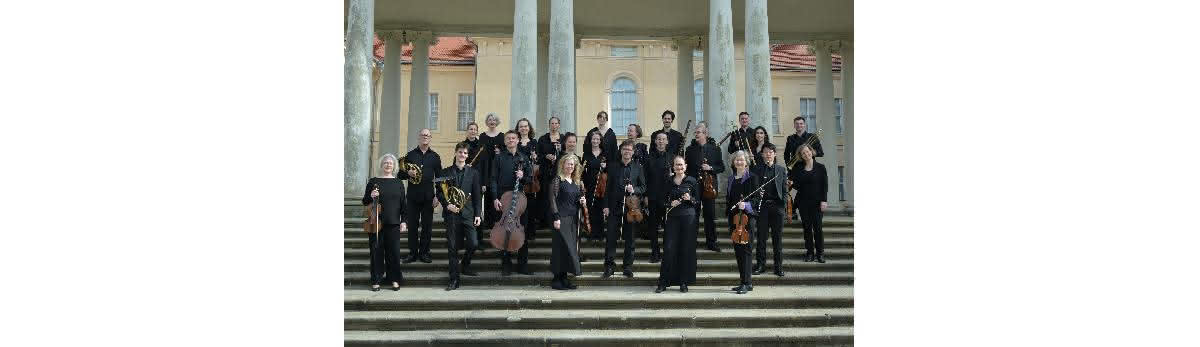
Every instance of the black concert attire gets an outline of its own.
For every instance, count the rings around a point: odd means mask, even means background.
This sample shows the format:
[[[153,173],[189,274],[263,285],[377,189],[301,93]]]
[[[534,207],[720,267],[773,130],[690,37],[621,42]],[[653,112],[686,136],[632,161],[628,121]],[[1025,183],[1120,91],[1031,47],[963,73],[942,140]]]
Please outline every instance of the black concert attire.
[[[525,193],[527,200],[527,211],[525,215],[528,222],[526,230],[526,241],[533,241],[535,236],[536,230],[542,226],[544,216],[537,212],[541,211],[537,194],[531,193]],[[538,154],[538,143],[536,138],[531,138],[524,144],[522,144],[520,135],[518,135],[517,149],[520,154],[521,152],[530,163],[531,167],[537,163],[536,158]],[[532,179],[534,173],[532,169],[524,173]]]
[[[805,170],[803,160],[795,170],[790,171],[793,182],[793,188],[797,190],[796,205],[799,210],[804,231],[806,258],[813,256],[815,247],[815,255],[823,255],[824,247],[823,243],[822,222],[823,214],[820,209],[820,203],[826,200],[828,192],[828,176],[824,165],[814,161],[812,170]]]
[[[763,193],[758,210],[759,215],[757,233],[755,272],[760,273],[765,271],[766,252],[766,244],[769,236],[772,245],[774,268],[776,274],[782,274],[782,228],[785,215],[787,192],[786,182],[789,177],[788,171],[777,159],[771,166],[767,166],[765,161],[756,166],[754,172],[763,180],[762,185],[767,179],[775,178],[763,188]]]
[[[434,187],[431,182],[434,178],[442,176],[442,169],[440,157],[431,147],[422,153],[419,146],[409,152],[405,157],[405,162],[420,165],[422,172],[422,176],[418,185],[409,183],[408,188],[406,211],[409,213],[406,219],[409,229],[408,241],[409,255],[407,260],[411,261],[415,257],[420,256],[423,262],[431,262],[430,248],[431,240],[433,209],[431,202],[435,196]],[[397,174],[398,178],[409,179],[408,172],[399,166]]]
[[[662,262],[660,266],[659,285],[663,287],[694,284],[696,277],[697,259],[695,241],[697,237],[696,214],[696,208],[699,204],[700,186],[694,178],[685,176],[680,184],[675,184],[674,178],[668,178],[664,183],[664,197],[667,202],[665,206],[670,207],[670,200],[677,200],[685,193],[690,194],[691,200],[681,200],[681,204],[671,209],[667,214],[664,232],[664,252]]]
[[[605,261],[606,271],[616,265],[614,260],[617,238],[622,237],[625,246],[622,267],[626,271],[632,271],[635,241],[633,233],[635,224],[627,221],[625,217],[624,205],[624,198],[628,195],[644,195],[646,190],[645,174],[643,168],[638,164],[632,161],[627,164],[617,161],[608,165],[608,185],[605,198],[605,205],[609,210],[605,255]],[[626,184],[633,185],[633,194],[627,194],[624,188]]]
[[[581,273],[579,250],[577,245],[579,214],[579,199],[583,194],[582,187],[576,182],[566,182],[555,176],[552,181],[547,195],[552,197],[553,201],[550,205],[550,219],[552,223],[556,220],[560,221],[560,228],[552,231],[552,254],[550,260],[550,268],[553,275],[552,286],[571,287],[566,275],[568,272],[577,275]]]
[[[678,131],[673,129],[669,129],[666,133],[668,134],[668,139],[667,152],[674,153],[678,153],[684,139],[684,135]],[[665,131],[660,129],[653,132],[649,138],[652,145],[658,133],[662,133]]]
[[[561,157],[561,152],[564,145],[565,147],[565,135],[562,133],[552,139],[549,132],[540,137],[536,142],[535,152],[538,153],[536,162],[539,168],[540,191],[543,193],[538,194],[537,199],[532,207],[536,209],[539,218],[545,224],[553,223],[553,219],[549,218],[550,214],[550,210],[549,206],[553,198],[548,194],[551,185],[551,181],[555,178],[557,170],[557,158]],[[554,161],[544,158],[548,154],[553,154],[557,157]]]
[[[590,148],[584,151],[583,160],[584,169],[582,179],[584,182],[585,192],[589,205],[589,210],[592,229],[592,235],[587,236],[589,240],[602,240],[605,236],[606,224],[603,217],[602,210],[604,205],[602,199],[598,199],[595,193],[599,175],[603,171],[600,164],[605,161],[605,155],[602,150],[599,156],[594,155]]]
[[[616,162],[620,160],[620,154],[615,133],[611,127],[606,132],[602,134],[601,145],[601,149],[608,163]],[[598,127],[595,127],[589,130],[584,138],[584,147],[585,152],[591,150],[591,134],[599,131]]]
[[[734,244],[735,253],[741,284],[748,287],[752,285],[751,281],[752,271],[751,257],[755,240],[758,212],[760,205],[758,192],[743,200],[741,199],[762,184],[760,178],[752,172],[747,172],[745,176],[741,177],[730,176],[726,197],[727,205],[732,209],[739,201],[750,202],[749,208],[737,208],[750,216],[746,228],[749,235],[749,244]],[[729,219],[730,231],[733,232],[735,210],[727,210],[726,214]]]
[[[497,152],[505,148],[503,141],[505,133],[500,131],[496,136],[490,136],[485,133],[479,134],[479,140],[485,151],[481,154],[474,165],[481,174],[481,181],[486,186],[491,180],[491,165]],[[488,208],[483,214],[484,218],[480,225],[485,229],[490,229],[499,218],[497,213],[492,213],[492,209]],[[492,204],[490,203],[499,197],[489,188],[484,192],[485,204]]]
[[[696,179],[701,190],[704,183],[701,176],[701,167],[707,160],[707,164],[711,166],[714,179],[725,170],[720,151],[710,136],[702,147],[697,141],[693,140],[686,151],[687,175]],[[715,225],[716,208],[715,199],[705,199],[701,194],[698,198],[701,203],[702,212],[696,215],[698,224],[701,215],[703,216],[705,228],[706,246],[712,249],[718,249]],[[719,195],[721,185],[718,181],[713,183]]]
[[[677,154],[673,152],[660,152],[655,149],[650,154],[644,165],[646,176],[648,207],[649,211],[645,225],[650,242],[651,250],[651,263],[659,259],[661,255],[658,234],[665,222],[664,213],[669,203],[666,198],[667,188],[667,182],[670,178],[670,174],[672,170],[672,159]]]
[[[449,177],[448,185],[462,190],[466,194],[465,206],[457,206],[461,209],[459,213],[453,213],[446,207],[450,204],[441,188],[436,190],[437,197],[442,206],[446,232],[450,280],[456,286],[459,279],[460,269],[458,254],[458,250],[465,246],[465,251],[461,264],[461,269],[469,271],[472,257],[479,244],[478,236],[474,222],[474,218],[482,207],[480,199],[481,189],[480,174],[473,168],[465,165],[461,169],[453,164],[443,170],[444,177]]]
[[[728,140],[727,149],[728,153],[732,154],[739,150],[745,150],[748,154],[752,151],[751,147],[746,147],[752,145],[754,137],[754,127],[748,127],[744,129],[737,129],[732,131]],[[732,162],[730,167],[732,169]]]
[[[754,162],[751,166],[752,168],[762,164],[765,160],[762,154],[762,148],[765,148],[765,144],[770,144],[769,138],[768,140],[764,142],[763,146],[760,149],[760,144],[755,140],[750,141],[751,147],[750,154],[752,154]]]
[[[648,150],[649,148],[646,144],[640,143],[634,143],[633,150],[632,161],[640,165],[645,171],[646,167],[646,162],[649,156]],[[635,225],[639,238],[649,240],[650,238],[648,231],[647,231],[649,223],[643,222]],[[648,202],[646,196],[642,196],[640,201],[641,213],[645,216],[649,217]]]
[[[795,164],[788,168],[790,172],[796,170],[796,166],[803,167],[803,160],[799,158],[800,154],[799,149],[802,144],[808,141],[813,141],[810,145],[814,153],[814,158],[823,157],[823,149],[819,138],[815,134],[806,132],[800,135],[794,134],[787,137],[785,150],[782,158],[777,158],[777,160],[783,160],[783,163],[791,163],[795,160]],[[793,213],[797,210],[799,205],[797,200],[793,198]]]
[[[402,263],[399,224],[404,223],[406,203],[405,188],[401,179],[375,177],[368,180],[362,201],[364,205],[368,205],[377,199],[380,204],[380,221],[382,225],[379,234],[373,233],[368,234],[370,260],[370,280],[372,285],[379,285],[384,279],[385,274],[388,281],[397,282],[402,282],[401,261]],[[376,199],[371,198],[370,194],[378,186],[380,193]]]
[[[527,154],[523,154],[518,151],[513,153],[504,148],[500,154],[496,155],[492,163],[492,179],[487,190],[497,192],[497,197],[502,197],[505,192],[512,192],[517,184],[516,171],[523,170],[523,175],[519,182],[524,186],[532,183],[532,165]],[[526,234],[526,243],[518,250],[518,263],[521,272],[525,272],[528,256],[528,246],[531,240],[530,232],[532,228],[528,228],[528,212],[519,216],[519,221]],[[512,270],[511,252],[502,250],[502,264],[504,273]],[[508,211],[495,211],[498,216]],[[515,194],[525,194],[519,191]]]

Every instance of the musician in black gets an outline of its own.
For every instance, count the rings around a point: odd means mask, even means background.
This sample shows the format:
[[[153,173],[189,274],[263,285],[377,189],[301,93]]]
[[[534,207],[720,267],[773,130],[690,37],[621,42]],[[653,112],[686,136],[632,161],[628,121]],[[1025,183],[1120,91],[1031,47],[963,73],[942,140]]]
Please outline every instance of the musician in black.
[[[789,172],[794,171],[802,162],[797,149],[806,144],[815,151],[815,157],[823,157],[823,151],[820,140],[815,134],[806,132],[806,122],[804,116],[797,116],[793,119],[793,123],[796,133],[787,137],[785,151],[782,159],[791,165],[788,165]],[[798,201],[794,199],[793,204],[794,213],[798,208]],[[799,217],[799,212],[795,214]]]
[[[646,187],[644,169],[632,160],[634,141],[627,139],[620,146],[620,160],[614,163],[609,169],[608,186],[605,199],[606,203],[602,213],[608,220],[605,256],[605,270],[601,278],[610,277],[613,273],[615,265],[614,256],[618,234],[623,238],[625,245],[622,267],[624,277],[633,278],[632,265],[633,267],[635,241],[633,235],[635,225],[627,220],[625,206],[625,197],[630,196],[637,198],[645,193]]]
[[[734,217],[740,212],[748,216],[748,222],[745,227],[748,233],[749,242],[745,244],[734,243],[735,254],[740,278],[740,285],[731,289],[737,293],[742,294],[753,289],[751,281],[752,272],[751,255],[756,229],[760,198],[758,192],[753,192],[761,183],[760,178],[749,169],[748,151],[736,151],[732,157],[734,172],[729,178],[726,198],[727,206],[726,215],[729,219],[731,234],[735,226]]]
[[[750,114],[744,111],[738,114],[739,122],[739,128],[734,130],[729,134],[730,138],[728,140],[727,151],[731,154],[739,150],[743,150],[747,151],[748,155],[751,153],[751,146],[750,142],[753,138],[753,130],[750,126]]]
[[[686,151],[686,157],[688,176],[696,179],[701,188],[705,184],[702,173],[710,173],[714,181],[719,173],[723,173],[725,169],[721,156],[720,150],[709,135],[706,122],[699,122],[694,133],[695,138]],[[722,252],[717,245],[717,237],[715,225],[716,208],[715,203],[715,198],[709,199],[700,194],[698,198],[700,202],[701,213],[696,214],[697,225],[702,214],[704,220],[706,243],[706,249],[716,252]],[[718,188],[722,185],[717,182],[712,182],[714,188]]]
[[[544,224],[554,221],[548,217],[550,212],[549,206],[552,201],[550,195],[545,193],[549,191],[551,182],[556,175],[557,167],[557,159],[561,154],[564,143],[563,134],[559,133],[560,125],[560,121],[558,117],[551,117],[548,122],[550,131],[543,135],[537,140],[536,145],[537,160],[535,162],[538,166],[540,189],[542,193],[537,195],[534,207],[540,215],[540,219]]]
[[[649,148],[647,144],[639,142],[643,135],[640,125],[636,124],[631,124],[627,126],[627,139],[634,140],[634,144],[633,161],[644,167],[646,158],[648,157]]]
[[[675,155],[670,159],[673,175],[664,182],[664,200],[668,201],[667,205],[670,209],[666,214],[666,220],[664,232],[664,257],[660,266],[660,273],[656,293],[664,291],[666,287],[678,285],[681,292],[688,292],[687,286],[696,282],[696,249],[694,245],[697,235],[695,209],[698,205],[699,185],[695,179],[686,175],[686,164],[683,157]]]
[[[774,179],[764,185],[757,227],[756,260],[754,270],[755,275],[765,272],[766,250],[767,239],[770,238],[773,252],[774,274],[778,276],[784,276],[782,269],[782,229],[785,213],[787,194],[786,184],[788,176],[788,170],[776,159],[776,147],[769,143],[763,146],[763,161],[755,167],[754,173],[764,180]]]
[[[824,263],[823,253],[824,249],[823,241],[822,224],[823,213],[827,207],[826,199],[828,192],[828,176],[824,165],[814,161],[814,151],[806,146],[801,146],[799,150],[802,160],[791,173],[792,186],[797,190],[796,205],[799,210],[804,231],[806,253],[803,258],[805,262],[816,261],[820,263]]]
[[[505,134],[505,150],[496,156],[491,164],[492,168],[491,179],[488,189],[497,193],[497,199],[492,200],[492,207],[497,215],[506,214],[507,210],[501,210],[501,202],[499,198],[506,192],[512,192],[516,194],[523,194],[521,191],[514,191],[519,181],[522,185],[530,184],[532,180],[530,175],[525,174],[532,172],[532,165],[528,157],[520,153],[517,148],[518,144],[518,136],[516,130],[511,130]],[[518,250],[518,273],[532,276],[527,267],[529,238],[527,235],[525,244]],[[511,251],[502,251],[502,274],[507,277],[512,271]],[[527,214],[523,213],[518,219],[523,231],[527,234],[530,228],[526,227],[528,223]]]
[[[518,152],[522,153],[531,164],[532,167],[537,165],[538,144],[536,134],[531,122],[526,118],[522,118],[517,121],[515,129],[518,134]],[[525,214],[530,227],[527,228],[526,241],[533,241],[536,233],[536,230],[545,226],[541,224],[545,216],[537,212],[544,211],[539,204],[537,194],[533,192],[532,185],[525,187],[529,211]],[[528,172],[531,178],[536,170]]]
[[[750,142],[750,144],[753,157],[752,169],[763,162],[762,152],[765,145],[771,144],[770,137],[765,127],[759,126],[752,129],[753,135]]]
[[[572,132],[566,132],[563,137],[564,149],[563,147],[562,155],[569,154],[573,154],[579,156],[577,145],[578,142],[576,134]]]
[[[671,174],[671,161],[678,153],[668,152],[668,133],[658,132],[652,141],[654,145],[644,166],[646,173],[647,193],[649,212],[645,226],[648,232],[648,236],[651,242],[651,248],[650,263],[656,263],[660,261],[661,257],[658,233],[664,222],[664,213],[668,204],[666,197],[666,184]]]
[[[583,156],[583,161],[584,169],[582,178],[584,182],[586,191],[584,192],[589,204],[589,211],[592,224],[592,234],[587,237],[589,241],[603,240],[605,237],[606,224],[603,215],[603,199],[598,198],[596,194],[596,188],[600,174],[606,170],[607,164],[607,154],[603,149],[600,132],[592,132],[589,136],[592,141],[585,141],[585,147]]]
[[[554,278],[551,283],[551,288],[558,290],[574,289],[578,288],[568,280],[567,273],[581,274],[579,251],[577,243],[580,207],[586,203],[583,193],[583,188],[579,169],[579,158],[573,154],[565,154],[558,164],[557,174],[553,178],[547,195],[552,197],[553,201],[550,205],[550,216],[552,220],[552,253],[550,261],[550,265]]]
[[[432,179],[440,177],[442,168],[440,156],[430,148],[431,134],[429,128],[419,130],[419,145],[408,153],[405,158],[405,162],[419,165],[421,169],[420,183],[415,184],[409,183],[406,210],[408,214],[406,220],[414,227],[408,238],[409,256],[402,262],[410,263],[419,259],[425,263],[432,263],[430,251],[433,205],[430,201],[436,202]],[[419,177],[415,170],[401,170],[398,178],[407,179]]]
[[[498,129],[500,122],[499,117],[492,113],[490,113],[486,116],[485,123],[489,130],[483,134],[479,135],[480,141],[485,150],[477,160],[478,169],[481,174],[482,181],[480,181],[485,183],[483,189],[486,201],[491,201],[497,198],[497,195],[487,187],[486,183],[491,181],[491,166],[492,160],[504,147],[504,132]],[[486,229],[490,229],[498,218],[498,214],[488,211],[483,213],[484,216],[482,226]]]
[[[596,116],[598,126],[588,131],[585,137],[584,147],[585,151],[591,148],[592,134],[597,133],[601,135],[601,146],[602,150],[605,154],[605,162],[610,163],[616,162],[619,158],[619,150],[617,144],[615,133],[610,127],[608,114],[604,111],[599,111]]]
[[[446,227],[446,232],[449,267],[449,281],[446,290],[453,290],[459,287],[459,274],[470,276],[478,276],[475,272],[470,270],[471,260],[474,252],[478,247],[478,240],[476,229],[482,220],[475,212],[481,210],[479,174],[475,169],[466,165],[466,161],[469,154],[469,146],[467,142],[461,142],[455,146],[454,164],[443,170],[446,181],[438,183],[448,185],[443,189],[436,189],[437,200],[442,203],[443,217]],[[453,204],[446,195],[450,187],[458,188],[464,193],[465,199],[461,206]],[[460,270],[458,250],[465,245],[465,251]]]
[[[670,110],[665,110],[661,116],[663,127],[662,129],[654,131],[651,135],[650,139],[653,141],[658,133],[666,133],[668,137],[668,147],[667,152],[674,153],[678,153],[683,143],[683,134],[676,130],[672,129],[672,125],[675,118],[675,113]]]
[[[381,175],[369,179],[366,186],[362,200],[363,205],[369,205],[373,202],[378,202],[381,212],[379,216],[382,225],[378,234],[372,232],[368,234],[370,258],[370,278],[372,291],[378,291],[381,283],[385,277],[392,282],[393,290],[398,290],[402,280],[400,248],[400,234],[406,231],[405,214],[405,188],[403,182],[394,175],[398,169],[396,155],[387,153],[380,160]]]
[[[479,125],[473,121],[467,124],[467,136],[464,142],[468,144],[468,158],[466,164],[473,167],[472,163],[473,159],[477,163],[483,163],[478,161],[482,154],[481,149],[483,144],[481,139],[479,136]]]

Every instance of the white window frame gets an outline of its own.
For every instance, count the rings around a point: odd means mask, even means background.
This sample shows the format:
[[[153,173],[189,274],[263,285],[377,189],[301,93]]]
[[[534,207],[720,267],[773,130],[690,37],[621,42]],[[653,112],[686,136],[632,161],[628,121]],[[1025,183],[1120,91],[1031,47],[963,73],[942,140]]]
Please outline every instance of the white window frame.
[[[630,77],[625,76],[621,76],[613,79],[610,86],[609,101],[609,112],[611,127],[615,129],[619,129],[623,132],[628,125],[638,123],[639,118],[639,103],[638,86],[637,81]],[[622,106],[631,106],[631,109],[627,108],[617,109],[617,100],[622,97],[631,98],[631,105],[626,105],[622,104]],[[619,91],[614,87],[623,79],[628,81],[632,85],[632,89]],[[623,118],[626,113],[631,111],[633,114]]]
[[[771,111],[772,113],[771,118],[774,125],[774,134],[777,135],[783,134],[782,133],[779,119],[782,106],[780,97],[771,97],[772,102]]]
[[[457,128],[458,131],[466,131],[469,123],[470,123],[474,120],[475,104],[474,93],[458,93]],[[466,105],[464,105],[463,100],[464,97],[470,97],[470,102]]]
[[[439,98],[439,94],[435,92],[431,92],[429,95],[429,126],[430,130],[438,130],[438,114],[440,106]]]

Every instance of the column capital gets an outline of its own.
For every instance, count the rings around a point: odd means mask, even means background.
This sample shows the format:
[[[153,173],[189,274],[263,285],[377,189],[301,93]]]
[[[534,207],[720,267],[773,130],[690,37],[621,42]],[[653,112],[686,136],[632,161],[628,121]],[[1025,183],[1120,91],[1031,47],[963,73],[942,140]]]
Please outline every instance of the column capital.
[[[819,51],[830,53],[830,54],[839,52],[843,46],[843,41],[837,40],[806,40],[800,42],[807,46],[810,54],[815,54]]]
[[[702,47],[703,41],[703,36],[699,35],[691,35],[687,36],[680,36],[672,37],[672,50],[679,50],[681,47],[686,45],[694,48],[698,48]]]
[[[404,33],[406,41],[409,41],[415,43],[419,41],[425,42],[429,45],[433,45],[437,43],[437,38],[435,34],[431,31],[427,31],[405,30]]]
[[[581,41],[583,36],[580,34],[575,34],[573,40],[575,50],[576,49],[580,49],[581,47]]]
[[[384,30],[382,31],[377,31],[377,33],[381,39],[382,39],[386,42],[390,41],[399,42],[403,43],[406,42],[404,38],[404,31],[400,30]]]

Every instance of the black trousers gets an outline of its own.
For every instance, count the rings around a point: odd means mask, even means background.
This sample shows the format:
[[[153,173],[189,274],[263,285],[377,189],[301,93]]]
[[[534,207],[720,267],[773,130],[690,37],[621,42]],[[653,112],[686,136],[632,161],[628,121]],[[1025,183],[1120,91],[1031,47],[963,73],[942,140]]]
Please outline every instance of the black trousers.
[[[782,245],[781,241],[783,221],[786,207],[783,203],[775,202],[766,202],[763,205],[758,218],[756,250],[756,264],[761,264],[766,262],[766,244],[769,236],[772,244],[774,267],[775,270],[782,270]]]
[[[746,226],[750,239],[747,244],[741,244],[733,243],[735,251],[735,255],[741,284],[751,285],[751,279],[753,267],[751,262],[751,258],[755,241],[757,221],[757,217],[751,217]],[[732,236],[732,229],[733,223],[730,219],[730,232]]]
[[[378,234],[374,233],[368,234],[370,259],[370,280],[372,285],[381,284],[385,278],[391,281],[398,282],[402,280],[402,274],[401,270],[402,258],[400,255],[400,233],[398,224],[388,224],[383,226]]]
[[[815,254],[823,254],[824,246],[822,227],[823,212],[820,211],[820,202],[809,202],[800,202],[800,211],[804,232],[805,246],[807,253],[814,253],[815,247]]]
[[[497,199],[497,197],[491,190],[483,193],[485,199],[483,203],[484,208],[487,212],[483,214],[481,225],[484,229],[489,230],[493,227],[495,222],[499,219],[499,212],[492,208],[493,201]]]
[[[473,218],[469,220],[462,217],[456,214],[448,214],[443,216],[446,222],[447,234],[446,233],[449,267],[449,275],[451,280],[459,279],[460,271],[458,252],[465,245],[465,253],[461,263],[463,268],[469,267],[475,250],[478,248],[479,243],[473,222]]]
[[[430,253],[432,220],[433,218],[433,206],[432,201],[420,201],[408,200],[406,203],[406,215],[405,219],[409,229],[408,244],[410,257]]]
[[[706,245],[715,245],[717,241],[717,237],[715,225],[715,218],[716,214],[715,201],[714,199],[705,199],[701,198],[701,213],[696,215],[697,224],[702,215],[704,221],[705,235],[706,241]]]
[[[634,259],[635,241],[634,232],[636,228],[636,223],[630,223],[625,221],[625,217],[622,211],[610,211],[609,221],[606,233],[605,265],[615,265],[615,251],[618,235],[624,239],[624,252],[622,264],[622,269],[631,269],[633,265]],[[620,231],[620,235],[616,234]]]
[[[647,231],[647,236],[650,241],[650,245],[652,254],[662,254],[659,239],[659,232],[660,228],[665,230],[664,223],[665,207],[659,205],[655,200],[649,203],[649,215],[644,223]],[[694,223],[690,224],[694,226]]]

